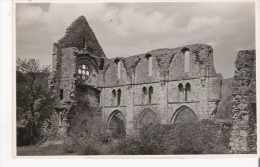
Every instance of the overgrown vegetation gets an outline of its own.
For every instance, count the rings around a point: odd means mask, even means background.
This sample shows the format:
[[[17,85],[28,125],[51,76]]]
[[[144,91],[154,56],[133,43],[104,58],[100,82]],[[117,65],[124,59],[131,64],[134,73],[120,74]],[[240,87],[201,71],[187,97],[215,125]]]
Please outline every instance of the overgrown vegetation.
[[[17,129],[17,146],[30,145],[35,144],[45,139],[47,135],[51,135],[51,129],[55,127],[55,119],[53,119],[53,107],[55,96],[49,91],[48,86],[47,79],[50,73],[49,70],[49,66],[44,67],[40,67],[39,60],[34,59],[24,60],[18,59],[16,66],[16,107]],[[48,134],[44,133],[48,131]]]
[[[219,127],[211,121],[207,121],[203,120],[203,121],[199,123],[183,124],[163,125],[159,124],[146,126],[142,128],[139,135],[134,137],[125,137],[118,139],[107,136],[102,135],[102,134],[79,138],[76,136],[72,136],[67,140],[67,144],[65,146],[66,150],[73,152],[80,155],[156,155],[179,154],[218,154],[229,153],[228,148],[228,136],[223,135],[219,130]]]
[[[193,122],[177,123],[172,125],[152,124],[144,126],[139,130],[139,133],[131,136],[125,136],[125,131],[123,123],[120,124],[119,118],[115,117],[114,121],[115,125],[111,122],[111,126],[114,127],[112,131],[107,129],[106,124],[102,120],[101,112],[100,108],[91,106],[88,97],[82,95],[78,95],[79,99],[75,99],[78,103],[70,113],[69,116],[72,125],[69,130],[69,135],[65,140],[58,137],[58,115],[53,109],[56,103],[55,99],[59,99],[53,93],[49,91],[47,84],[47,79],[49,71],[49,67],[45,67],[41,68],[38,60],[33,59],[25,60],[17,59],[17,102],[17,146],[31,145],[39,143],[46,142],[41,146],[52,148],[59,148],[62,146],[67,153],[82,155],[163,155],[170,154],[208,154],[229,153],[228,147],[229,139],[228,127],[224,128],[209,120],[203,120],[199,122]],[[80,93],[84,94],[84,91],[78,90]],[[185,118],[189,115],[185,114]]]

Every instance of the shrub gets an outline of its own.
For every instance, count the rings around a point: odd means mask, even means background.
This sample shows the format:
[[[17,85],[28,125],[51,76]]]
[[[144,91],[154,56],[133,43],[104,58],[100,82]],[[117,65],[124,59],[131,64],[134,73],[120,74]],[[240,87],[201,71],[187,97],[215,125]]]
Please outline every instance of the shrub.
[[[92,134],[92,136],[70,136],[70,141],[67,142],[67,150],[70,152],[76,152],[77,154],[84,155],[111,154],[114,155],[146,155],[179,154],[194,154],[227,153],[226,137],[220,133],[219,128],[214,122],[206,120],[199,123],[181,124],[181,123],[170,125],[164,125],[160,124],[144,126],[144,127],[140,129],[140,134],[135,136],[128,137],[124,137],[119,139],[113,139],[111,141],[110,137],[100,132],[105,132],[100,130],[101,126],[92,126],[96,128]],[[97,120],[94,124],[98,124]]]
[[[75,136],[71,136],[67,138],[64,146],[65,150],[69,153],[75,153],[79,155],[99,155],[99,152],[97,146],[97,142],[94,140],[90,138],[91,139],[84,140],[84,138],[79,138]]]

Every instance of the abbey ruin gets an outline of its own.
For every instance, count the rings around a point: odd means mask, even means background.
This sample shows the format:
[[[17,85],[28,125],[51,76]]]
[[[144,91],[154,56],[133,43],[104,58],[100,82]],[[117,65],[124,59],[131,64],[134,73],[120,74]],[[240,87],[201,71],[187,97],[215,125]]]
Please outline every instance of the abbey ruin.
[[[95,115],[101,117],[109,133],[116,131],[121,135],[136,135],[141,127],[153,123],[164,124],[169,125],[175,123],[183,123],[194,122],[205,119],[214,119],[219,102],[222,100],[222,75],[216,72],[213,62],[213,50],[211,46],[203,44],[188,45],[176,48],[169,48],[153,50],[145,53],[128,57],[117,57],[109,59],[107,58],[93,32],[84,16],[80,16],[67,28],[65,36],[53,44],[52,65],[53,70],[49,78],[49,87],[59,95],[60,104],[54,108],[59,114],[59,121],[60,133],[66,135],[70,133],[80,133],[83,135],[88,135],[88,126],[92,122],[85,117],[90,113]],[[255,72],[255,51],[240,51],[236,63],[236,70],[233,87],[233,106],[232,117],[233,123],[230,141],[230,149],[232,153],[247,153],[256,150],[256,143],[248,141],[249,136],[256,133],[256,120],[252,123],[255,118],[256,113]]]

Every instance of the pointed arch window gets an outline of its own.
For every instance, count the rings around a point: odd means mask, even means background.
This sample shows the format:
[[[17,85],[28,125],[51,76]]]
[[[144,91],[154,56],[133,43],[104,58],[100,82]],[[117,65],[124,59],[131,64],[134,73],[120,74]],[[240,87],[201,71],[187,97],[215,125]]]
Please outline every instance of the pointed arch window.
[[[121,73],[121,63],[120,60],[117,64],[118,68],[118,79],[120,79],[121,75],[120,77]]]
[[[119,80],[121,76],[121,61],[117,58],[115,61],[115,62],[117,65],[117,74]]]
[[[149,101],[148,101],[150,105],[152,103],[152,99],[153,91],[153,87],[151,85],[149,88]]]
[[[146,104],[147,102],[146,97],[147,99],[147,89],[148,88],[144,87],[142,89],[142,104]]]
[[[152,56],[150,56],[149,59],[149,76],[152,76]]]
[[[185,47],[186,48],[184,48],[181,50],[184,55],[184,72],[189,72],[189,63],[190,65],[189,61],[190,57],[189,59],[190,55],[190,53],[189,49]]]
[[[112,106],[116,104],[116,92],[113,88],[112,93]]]
[[[190,55],[189,51],[186,51],[185,54],[185,72],[189,72],[189,55]]]
[[[149,65],[148,71],[149,69],[148,74],[150,76],[152,76],[152,55],[150,54],[148,54],[145,56],[148,61]]]
[[[190,95],[191,90],[191,86],[190,83],[186,83],[185,88],[185,101],[188,101],[188,99]]]
[[[179,89],[178,94],[178,100],[181,101],[183,100],[183,94],[184,88],[182,83],[181,82],[178,86],[178,91]]]
[[[121,89],[118,89],[117,94],[117,105],[120,106],[121,102]]]

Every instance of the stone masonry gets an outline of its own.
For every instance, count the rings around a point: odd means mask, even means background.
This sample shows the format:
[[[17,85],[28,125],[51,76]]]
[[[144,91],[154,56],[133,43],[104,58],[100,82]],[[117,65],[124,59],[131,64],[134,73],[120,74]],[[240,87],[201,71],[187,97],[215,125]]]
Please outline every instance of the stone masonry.
[[[128,57],[117,57],[109,59],[106,57],[93,32],[84,16],[79,16],[69,27],[66,31],[66,35],[53,45],[53,71],[49,78],[49,87],[60,96],[60,105],[55,108],[60,116],[60,133],[68,136],[69,130],[76,126],[80,126],[85,123],[84,114],[87,114],[94,110],[100,111],[100,116],[105,124],[109,133],[111,133],[120,126],[125,130],[126,135],[135,135],[142,126],[153,123],[168,124],[180,122],[209,119],[214,116],[214,112],[221,97],[222,75],[216,72],[213,63],[213,50],[211,46],[203,44],[196,44],[173,48],[156,49],[145,53]],[[235,127],[240,127],[237,123],[234,126],[234,141],[236,137]],[[240,137],[241,136],[248,132],[239,130]],[[247,85],[255,83],[255,79],[254,82],[246,83],[243,87],[247,88]],[[248,63],[250,67],[246,67],[249,71],[252,64]],[[248,54],[250,58],[250,63],[252,58],[251,54]],[[234,112],[241,112],[234,109]],[[84,105],[88,107],[78,107]]]
[[[232,153],[256,153],[256,70],[256,64],[255,50],[245,50],[243,51],[239,51],[235,65],[235,74],[233,83],[232,87],[233,103],[233,118],[232,116],[233,124],[231,134],[230,142],[230,146]]]

